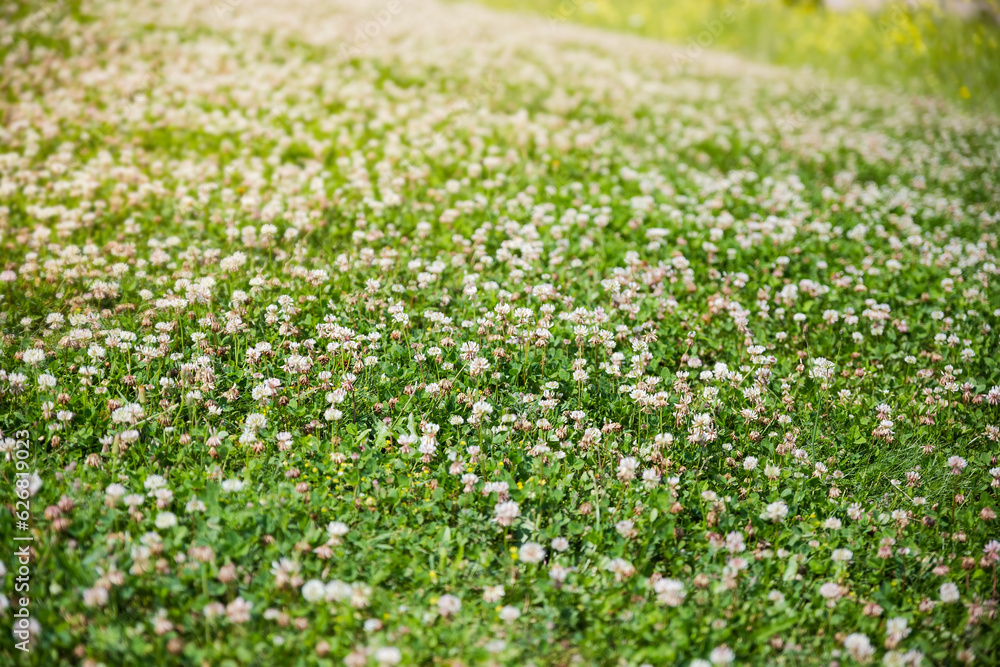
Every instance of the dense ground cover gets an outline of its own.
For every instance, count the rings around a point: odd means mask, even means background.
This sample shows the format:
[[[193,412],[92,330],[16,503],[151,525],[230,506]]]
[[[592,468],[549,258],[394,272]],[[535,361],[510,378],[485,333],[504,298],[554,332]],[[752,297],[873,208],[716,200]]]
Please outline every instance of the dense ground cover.
[[[571,22],[618,29],[641,35],[670,40],[685,47],[686,53],[696,53],[707,48],[733,51],[758,60],[795,67],[808,66],[841,78],[854,77],[905,92],[931,93],[964,108],[1000,112],[1000,5],[994,0],[979,3],[979,11],[966,2],[967,11],[959,13],[945,9],[963,4],[946,0],[838,0],[832,3],[821,0],[556,0],[485,0],[489,5],[540,13],[553,25]]]
[[[4,627],[29,609],[29,653],[4,629],[0,656],[17,664],[463,664],[990,664],[996,660],[998,429],[997,253],[999,122],[932,99],[908,98],[705,53],[679,62],[664,44],[470,7],[404,0],[365,7],[304,2],[60,5],[39,19],[21,18],[3,47],[0,206],[0,394]],[[14,588],[25,575],[31,590],[27,606]]]

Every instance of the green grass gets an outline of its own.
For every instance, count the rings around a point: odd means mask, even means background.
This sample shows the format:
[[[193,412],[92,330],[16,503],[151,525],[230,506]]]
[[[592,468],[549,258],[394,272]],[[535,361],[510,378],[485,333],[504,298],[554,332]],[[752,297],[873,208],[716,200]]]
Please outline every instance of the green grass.
[[[3,48],[0,152],[0,662],[4,665],[287,665],[608,666],[996,664],[1000,391],[999,125],[994,117],[923,99],[904,105],[887,90],[705,54],[676,69],[669,48],[564,25],[455,5],[405,5],[379,39],[345,60],[338,39],[372,15],[324,2],[246,3],[219,17],[208,5],[89,4]],[[32,618],[24,635],[12,635],[18,612]]]
[[[988,13],[965,20],[924,3],[888,2],[881,11],[870,12],[860,8],[842,12],[832,11],[815,2],[710,0],[485,0],[487,5],[543,14],[555,27],[570,21],[660,39],[666,39],[685,48],[685,60],[707,48],[734,52],[763,61],[796,68],[809,66],[838,78],[856,78],[912,94],[934,95],[964,108],[1000,112],[1000,25]]]

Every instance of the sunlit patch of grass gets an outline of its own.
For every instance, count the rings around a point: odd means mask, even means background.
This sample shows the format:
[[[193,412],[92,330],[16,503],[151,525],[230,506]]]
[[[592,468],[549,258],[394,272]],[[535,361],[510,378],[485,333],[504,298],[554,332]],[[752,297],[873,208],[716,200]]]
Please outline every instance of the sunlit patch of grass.
[[[963,19],[928,5],[894,1],[874,13],[860,8],[834,12],[811,2],[728,0],[679,0],[668,2],[641,0],[484,0],[488,5],[543,13],[554,26],[570,21],[631,32],[640,35],[741,53],[769,62],[796,67],[810,65],[842,78],[853,77],[917,94],[931,94],[968,109],[1000,110],[1000,26],[989,16]]]

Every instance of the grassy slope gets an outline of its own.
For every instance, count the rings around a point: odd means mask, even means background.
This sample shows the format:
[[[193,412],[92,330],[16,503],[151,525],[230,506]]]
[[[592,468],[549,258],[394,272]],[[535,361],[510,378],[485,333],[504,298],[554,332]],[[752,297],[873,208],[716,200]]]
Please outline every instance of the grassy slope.
[[[865,634],[883,660],[888,618],[906,618],[910,632],[898,646],[938,665],[998,654],[996,620],[970,614],[995,598],[996,567],[979,560],[996,530],[983,511],[996,509],[997,406],[985,398],[1000,381],[997,290],[998,124],[949,106],[705,56],[674,68],[673,52],[654,44],[424,2],[354,59],[339,60],[340,42],[365,12],[324,30],[340,13],[304,1],[278,7],[249,3],[197,26],[174,15],[189,5],[101,7],[93,19],[34,36],[3,74],[2,251],[3,286],[0,415],[5,437],[27,428],[41,485],[32,501],[34,614],[41,627],[32,655],[16,653],[4,635],[0,657],[16,664],[341,664],[369,648],[399,647],[405,664],[688,664],[727,644],[742,664],[827,664],[842,657],[847,634]],[[308,601],[301,588],[308,579],[356,584],[357,600]],[[522,515],[506,529],[493,522],[498,495],[482,493],[484,482],[505,482]],[[440,424],[438,451],[426,463],[403,447],[424,420]],[[492,373],[470,378],[461,344],[478,343]],[[450,423],[481,399],[494,408],[486,427]],[[680,580],[687,598],[675,608],[659,598],[656,577]],[[661,476],[654,486],[618,473],[625,457]],[[248,621],[205,613],[239,599],[253,604]],[[328,318],[351,330],[352,351],[321,335]],[[548,550],[545,564],[525,563],[517,548],[533,540]],[[106,349],[103,359],[67,338],[86,330]],[[253,412],[266,415],[255,448],[241,436]],[[328,392],[350,384],[355,389],[328,421]],[[116,403],[142,405],[139,423],[114,420]],[[278,395],[258,401],[252,395],[266,377],[283,380]],[[158,474],[174,496],[159,507],[150,493]],[[0,543],[18,534],[11,511],[2,511]],[[814,373],[821,357],[835,364],[827,389]],[[741,535],[747,549],[729,554],[717,536]],[[831,608],[817,590],[834,582],[845,589]],[[938,604],[945,583],[958,585],[961,603]],[[131,510],[107,490],[114,483],[136,496]],[[790,509],[782,523],[761,516],[778,501]],[[462,599],[460,613],[440,615],[444,595]],[[666,392],[665,404],[642,405],[640,391]],[[214,279],[201,303],[187,281]],[[246,351],[261,342],[274,351],[251,364]],[[332,519],[350,527],[338,543],[326,530]],[[293,355],[310,357],[309,373],[287,368]],[[573,381],[571,363],[585,359],[588,381]],[[483,600],[486,586],[505,586],[503,600]],[[137,334],[132,348],[118,348],[119,329]],[[879,421],[881,404],[891,407],[891,435]],[[283,18],[293,20],[292,34],[270,35]],[[191,298],[182,308],[160,301],[172,293]],[[523,612],[515,621],[500,620],[503,604]],[[24,358],[30,347],[46,350],[38,366]],[[570,570],[562,585],[549,574],[555,564]],[[969,463],[960,476],[951,474],[952,455]],[[272,240],[260,239],[267,218],[278,228]],[[480,475],[472,493],[464,493],[465,473]],[[14,604],[12,561],[3,588]],[[95,282],[117,284],[117,292],[97,294]],[[837,548],[853,551],[850,562],[832,560]],[[12,480],[15,461],[3,461],[3,480]],[[440,260],[440,279],[420,275]],[[244,254],[239,269],[219,260]],[[536,344],[545,325],[554,339]]]
[[[733,51],[760,60],[793,67],[810,66],[839,78],[851,77],[909,92],[935,95],[971,109],[1000,111],[1000,26],[991,18],[964,20],[924,5],[890,1],[882,11],[872,13],[859,9],[841,12],[830,11],[813,2],[714,0],[588,0],[485,0],[491,6],[537,12],[556,23],[570,21],[670,40],[696,52],[699,46]]]

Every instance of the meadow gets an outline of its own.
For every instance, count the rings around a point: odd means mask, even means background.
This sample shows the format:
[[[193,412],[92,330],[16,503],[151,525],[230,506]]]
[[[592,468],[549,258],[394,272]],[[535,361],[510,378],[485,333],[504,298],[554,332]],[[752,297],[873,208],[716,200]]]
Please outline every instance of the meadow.
[[[1000,653],[997,601],[1000,381],[998,231],[1000,206],[1000,117],[963,97],[894,89],[585,25],[432,0],[126,3],[67,0],[8,11],[0,37],[0,500],[0,663],[16,665],[348,665],[685,665],[991,665]]]
[[[484,0],[491,6],[542,14],[551,24],[581,23],[674,42],[695,53],[707,48],[735,52],[756,61],[816,70],[840,79],[854,78],[902,93],[934,95],[964,109],[1000,113],[1000,4],[995,0],[984,0],[966,12],[951,10],[934,0],[835,0],[830,4],[820,0]],[[826,4],[841,5],[839,10],[825,9]]]

